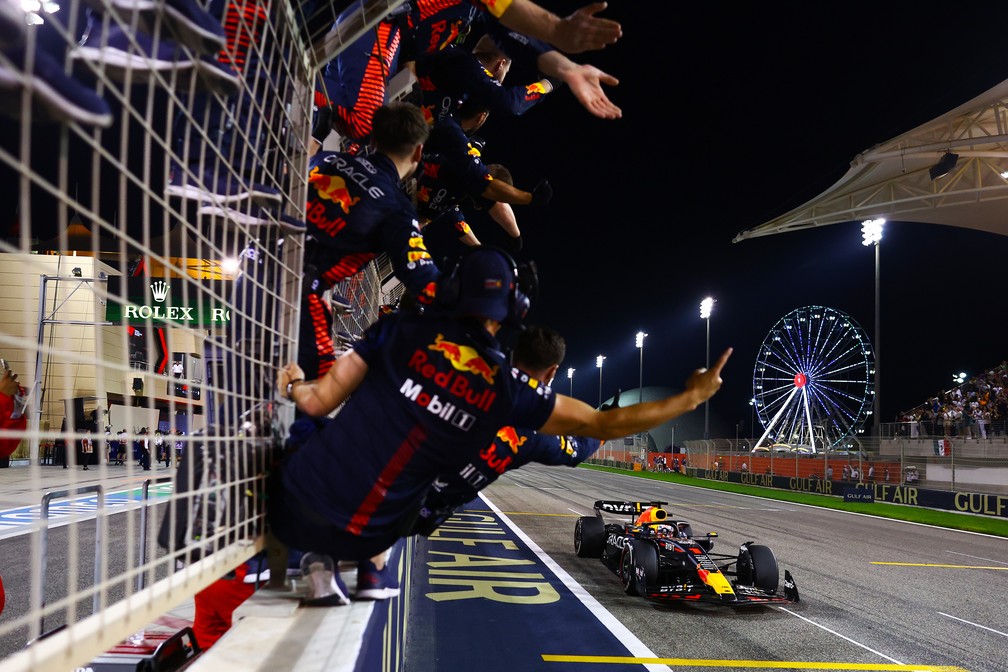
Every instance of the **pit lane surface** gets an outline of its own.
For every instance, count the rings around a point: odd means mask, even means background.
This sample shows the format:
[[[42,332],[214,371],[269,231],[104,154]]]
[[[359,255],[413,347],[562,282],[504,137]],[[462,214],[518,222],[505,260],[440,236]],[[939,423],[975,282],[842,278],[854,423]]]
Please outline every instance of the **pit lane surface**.
[[[632,652],[607,644],[610,638],[597,623],[573,622],[559,635],[550,628],[548,638],[525,634],[512,647],[530,647],[537,653],[535,670],[642,669],[641,663],[662,663],[674,669],[795,669],[920,670],[953,669],[983,672],[1008,671],[1008,543],[1004,539],[880,519],[584,469],[528,467],[507,474],[484,492],[488,500],[643,645]],[[573,552],[573,528],[577,515],[590,515],[595,499],[663,500],[673,518],[690,521],[696,534],[718,531],[715,551],[734,554],[739,544],[752,539],[773,549],[782,572],[790,569],[801,593],[801,604],[737,609],[695,605],[663,605],[624,595],[617,578],[597,560],[577,558]],[[486,622],[475,608],[470,631],[428,632],[433,639],[452,638],[480,648],[480,641],[507,639],[509,624],[498,615]],[[408,651],[406,669],[455,670],[450,656],[421,661]],[[483,657],[482,671],[505,669],[492,654]],[[588,637],[595,643],[594,652],[585,657],[583,642]],[[562,602],[584,609],[574,596],[564,594]],[[469,507],[480,511],[481,501]]]

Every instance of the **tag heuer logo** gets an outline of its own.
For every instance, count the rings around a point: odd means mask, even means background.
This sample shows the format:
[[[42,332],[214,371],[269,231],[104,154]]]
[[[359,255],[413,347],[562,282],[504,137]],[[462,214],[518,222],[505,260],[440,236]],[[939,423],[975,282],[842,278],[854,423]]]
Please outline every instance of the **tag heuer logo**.
[[[165,302],[170,286],[163,281],[157,281],[150,284],[150,287],[154,300],[159,303]]]

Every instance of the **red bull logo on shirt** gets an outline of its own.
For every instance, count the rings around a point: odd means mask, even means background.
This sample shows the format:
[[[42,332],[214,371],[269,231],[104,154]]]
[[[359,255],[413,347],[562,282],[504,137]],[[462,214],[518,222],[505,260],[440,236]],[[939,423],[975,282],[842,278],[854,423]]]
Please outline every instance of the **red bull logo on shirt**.
[[[360,201],[360,197],[352,197],[346,186],[346,181],[341,177],[322,173],[317,166],[309,173],[309,182],[315,189],[320,199],[331,201],[340,207],[345,214],[349,214],[351,207]]]
[[[533,83],[526,86],[526,96],[530,97],[537,95],[546,95],[547,91],[541,80]]]
[[[512,455],[507,455],[502,458],[498,455],[494,445],[492,444],[481,452],[479,456],[487,465],[487,466],[498,474],[502,474],[505,472],[512,461]]]
[[[417,349],[410,358],[407,366],[421,376],[472,407],[489,412],[498,393],[492,387],[484,385],[488,375],[491,382],[497,367],[491,367],[480,359],[481,365],[471,361],[474,355],[467,354],[474,351],[466,346],[462,346],[442,339],[425,350]],[[443,371],[429,356],[429,350],[438,350],[451,363],[453,370]]]
[[[428,346],[428,350],[441,352],[456,370],[475,374],[480,376],[489,384],[493,384],[500,366],[489,366],[474,348],[444,340],[443,335],[439,333],[435,339],[435,343]]]
[[[519,436],[514,427],[506,426],[500,429],[497,433],[496,438],[507,445],[514,454],[518,454],[518,448],[524,444],[527,440],[527,436]]]

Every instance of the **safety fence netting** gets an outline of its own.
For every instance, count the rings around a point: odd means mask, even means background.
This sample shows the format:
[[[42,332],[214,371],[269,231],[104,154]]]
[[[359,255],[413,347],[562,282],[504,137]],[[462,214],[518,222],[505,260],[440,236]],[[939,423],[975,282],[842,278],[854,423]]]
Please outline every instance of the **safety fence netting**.
[[[305,240],[305,207],[316,76],[322,63],[400,3],[256,0],[0,0],[0,353],[5,369],[0,411],[0,540],[6,560],[0,572],[7,597],[0,623],[0,659],[5,669],[66,670],[86,663],[263,549],[262,479],[292,409],[275,401],[276,366],[295,359]],[[347,301],[332,330],[335,343],[347,346],[374,318],[389,288],[381,258],[332,290]]]

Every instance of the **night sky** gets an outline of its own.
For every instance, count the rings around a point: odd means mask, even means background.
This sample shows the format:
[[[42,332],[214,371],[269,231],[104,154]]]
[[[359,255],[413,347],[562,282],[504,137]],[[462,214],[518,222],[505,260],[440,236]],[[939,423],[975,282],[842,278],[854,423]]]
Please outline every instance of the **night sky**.
[[[860,221],[731,243],[733,236],[813,199],[842,176],[857,153],[939,116],[1008,77],[1008,62],[1001,44],[980,26],[1008,24],[1008,6],[994,2],[957,6],[922,3],[762,3],[741,7],[720,3],[652,3],[663,11],[646,12],[647,3],[612,2],[605,14],[624,23],[623,41],[603,51],[573,56],[621,78],[609,96],[624,109],[621,121],[591,118],[565,89],[523,117],[493,117],[480,132],[488,141],[484,157],[508,165],[518,186],[530,189],[543,176],[552,182],[556,197],[547,209],[516,208],[526,243],[518,258],[537,261],[543,289],[528,319],[557,328],[568,341],[568,354],[554,387],[567,394],[566,367],[575,367],[574,395],[595,406],[599,395],[598,354],[605,355],[601,396],[638,387],[640,359],[633,336],[645,330],[643,384],[680,388],[691,370],[704,364],[706,325],[699,317],[699,301],[709,294],[717,299],[710,325],[711,359],[729,345],[736,349],[723,374],[725,385],[711,403],[711,437],[734,436],[736,422],[748,434],[754,362],[761,343],[777,320],[796,308],[819,304],[848,313],[874,341],[875,252],[861,244]],[[1008,238],[961,228],[889,221],[881,247],[882,420],[887,421],[950,385],[953,372],[989,369],[1008,357],[1002,330]],[[486,242],[495,242],[494,225],[478,222],[477,234]],[[543,2],[564,14],[581,3]],[[523,76],[516,65],[508,83]]]

